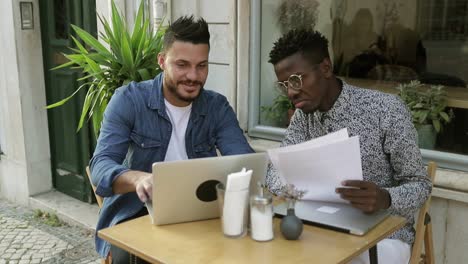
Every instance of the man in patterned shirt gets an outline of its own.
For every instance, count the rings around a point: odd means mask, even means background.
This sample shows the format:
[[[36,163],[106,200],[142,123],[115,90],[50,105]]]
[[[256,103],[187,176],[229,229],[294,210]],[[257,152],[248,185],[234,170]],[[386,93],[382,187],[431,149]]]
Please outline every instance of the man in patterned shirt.
[[[412,244],[414,240],[414,215],[430,195],[432,186],[424,168],[411,116],[403,102],[397,96],[352,86],[335,77],[328,51],[328,40],[318,32],[310,30],[291,30],[274,43],[269,62],[273,64],[278,81],[278,87],[283,90],[294,105],[296,109],[281,146],[297,144],[347,127],[350,136],[359,135],[363,175],[364,181],[350,180],[344,181],[342,186],[337,186],[336,191],[345,200],[349,201],[351,205],[367,213],[371,213],[380,210],[388,210],[393,214],[405,217],[408,221],[405,226],[378,244],[378,263],[408,263]],[[270,166],[267,176],[267,184],[272,192],[277,192],[281,184],[273,167]],[[369,263],[368,252],[354,259],[352,263]]]

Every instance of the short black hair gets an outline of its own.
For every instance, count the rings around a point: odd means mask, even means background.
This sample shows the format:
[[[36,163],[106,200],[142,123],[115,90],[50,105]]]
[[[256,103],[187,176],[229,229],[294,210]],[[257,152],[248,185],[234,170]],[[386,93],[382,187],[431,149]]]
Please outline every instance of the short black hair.
[[[275,65],[282,60],[300,51],[304,57],[312,64],[317,64],[321,62],[326,58],[329,58],[328,47],[328,41],[320,32],[310,29],[293,29],[282,36],[275,42],[269,56],[269,62]]]
[[[176,41],[188,42],[194,44],[207,44],[209,45],[210,35],[207,22],[202,18],[195,19],[193,15],[189,16],[183,16],[179,18],[169,25],[169,26],[166,30],[163,41],[163,49],[166,50]]]

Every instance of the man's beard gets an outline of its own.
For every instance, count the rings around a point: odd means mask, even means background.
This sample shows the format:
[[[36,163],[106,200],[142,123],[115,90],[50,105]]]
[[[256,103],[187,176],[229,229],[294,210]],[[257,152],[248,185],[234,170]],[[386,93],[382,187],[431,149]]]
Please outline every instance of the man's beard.
[[[190,103],[197,99],[200,95],[203,88],[203,84],[201,82],[197,81],[188,81],[190,80],[182,81],[178,81],[175,86],[173,80],[166,80],[165,84],[168,89],[168,91],[178,99],[185,102]],[[182,85],[180,84],[191,85],[196,84],[200,87],[198,91],[198,94],[194,97],[188,96],[184,96],[177,91],[177,86]]]

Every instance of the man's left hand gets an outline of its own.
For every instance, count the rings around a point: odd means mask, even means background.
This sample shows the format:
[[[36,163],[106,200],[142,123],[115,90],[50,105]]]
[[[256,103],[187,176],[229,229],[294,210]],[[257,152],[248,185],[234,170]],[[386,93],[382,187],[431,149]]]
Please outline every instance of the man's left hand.
[[[340,187],[336,188],[336,192],[340,195],[341,198],[350,202],[352,206],[361,210],[366,213],[372,213],[381,209],[387,209],[390,205],[391,201],[390,196],[387,190],[381,188],[374,183],[373,182],[356,180],[348,180],[341,183],[346,188]]]

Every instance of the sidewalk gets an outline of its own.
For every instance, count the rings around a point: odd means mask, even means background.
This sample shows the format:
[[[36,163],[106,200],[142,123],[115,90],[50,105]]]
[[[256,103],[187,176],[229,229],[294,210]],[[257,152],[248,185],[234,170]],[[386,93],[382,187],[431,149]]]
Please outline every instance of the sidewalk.
[[[44,217],[39,211],[30,209],[31,208],[16,205],[4,199],[0,199],[0,264],[15,263],[59,263],[63,264],[72,263],[100,263],[99,257],[94,249],[94,231],[80,227],[72,226],[57,220],[53,217]],[[60,226],[54,226],[59,222]]]

